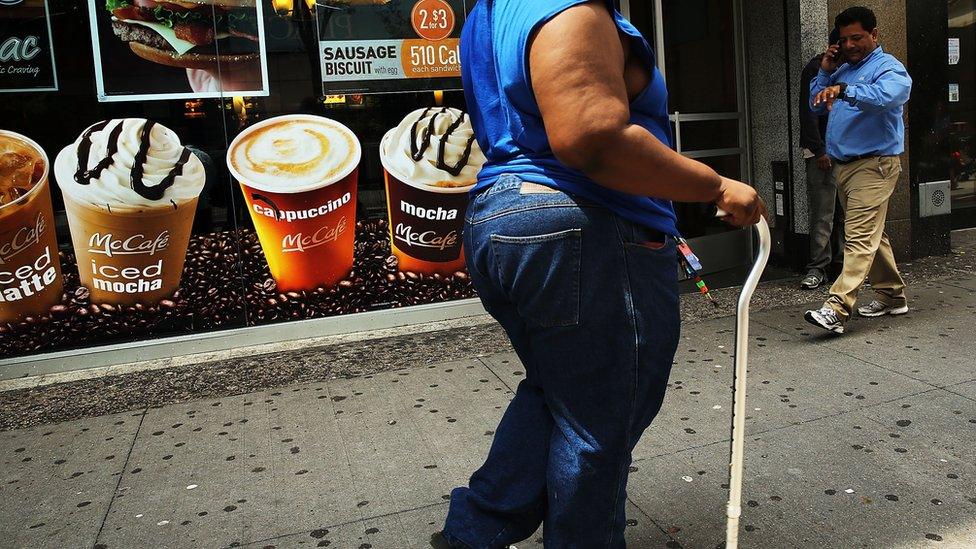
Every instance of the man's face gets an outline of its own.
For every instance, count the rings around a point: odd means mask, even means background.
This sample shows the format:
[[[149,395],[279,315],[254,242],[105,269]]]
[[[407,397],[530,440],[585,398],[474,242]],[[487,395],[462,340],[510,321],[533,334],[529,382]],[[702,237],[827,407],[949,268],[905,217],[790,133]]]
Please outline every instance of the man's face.
[[[846,61],[852,64],[856,64],[862,60],[876,48],[878,44],[878,33],[877,29],[870,32],[866,31],[860,23],[856,23],[840,28],[840,47]]]

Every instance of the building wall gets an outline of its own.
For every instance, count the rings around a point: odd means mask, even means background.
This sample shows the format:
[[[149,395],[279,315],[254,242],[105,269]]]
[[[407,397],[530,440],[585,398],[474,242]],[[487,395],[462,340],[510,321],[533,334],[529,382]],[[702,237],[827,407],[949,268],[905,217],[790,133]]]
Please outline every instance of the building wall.
[[[784,107],[788,100],[787,86],[782,80],[788,69],[784,39],[783,0],[749,0],[742,2],[744,35],[744,62],[746,71],[749,112],[752,170],[750,181],[771,208],[774,203],[771,162],[788,160],[790,153],[789,110]]]
[[[829,27],[827,23],[827,0],[751,0],[742,3],[745,34],[745,63],[747,72],[751,138],[752,181],[767,202],[773,207],[772,171],[771,163],[775,161],[793,161],[793,232],[804,234],[809,232],[808,212],[809,208],[806,191],[805,164],[799,145],[799,119],[798,115],[801,85],[800,75],[808,60],[824,48]]]

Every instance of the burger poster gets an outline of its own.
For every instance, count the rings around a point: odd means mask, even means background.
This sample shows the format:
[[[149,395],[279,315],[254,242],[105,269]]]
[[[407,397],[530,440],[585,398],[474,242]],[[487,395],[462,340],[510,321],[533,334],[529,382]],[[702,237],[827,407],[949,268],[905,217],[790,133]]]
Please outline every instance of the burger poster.
[[[459,0],[319,0],[316,8],[324,94],[371,93],[457,89],[461,88],[459,43],[461,30],[471,1]]]
[[[47,0],[0,0],[0,92],[54,91],[58,89]]]
[[[267,59],[264,36],[262,0],[88,0],[98,97],[103,102],[166,99],[217,98],[228,95],[241,96],[268,95]]]

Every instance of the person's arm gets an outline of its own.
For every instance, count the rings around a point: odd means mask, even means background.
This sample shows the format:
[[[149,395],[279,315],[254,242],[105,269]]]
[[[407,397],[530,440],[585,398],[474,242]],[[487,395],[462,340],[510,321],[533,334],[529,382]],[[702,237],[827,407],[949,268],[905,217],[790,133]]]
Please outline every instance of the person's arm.
[[[820,69],[814,79],[810,83],[810,99],[809,103],[811,108],[811,112],[818,116],[826,113],[828,109],[827,103],[822,100],[822,94],[832,86],[832,74]]]
[[[912,88],[912,80],[904,67],[896,66],[886,69],[873,83],[847,83],[843,99],[856,108],[865,111],[885,111],[905,105],[909,100]]]
[[[801,75],[800,110],[800,144],[811,151],[817,158],[822,157],[827,150],[820,131],[820,116],[814,113],[811,108],[810,83],[818,69],[819,61],[813,59],[805,68]]]
[[[841,55],[839,44],[830,44],[821,57],[820,69],[815,78],[810,81],[810,106],[813,113],[821,115],[832,108],[832,104],[837,92],[833,84],[834,75],[840,64]]]
[[[584,173],[600,185],[621,192],[685,202],[714,202],[731,216],[728,222],[739,225],[755,224],[765,209],[754,189],[744,184],[724,178],[707,166],[676,153],[644,128],[630,123],[629,101],[624,76],[625,56],[618,30],[603,0],[596,0],[567,9],[542,26],[531,40],[529,54],[529,68],[532,86],[553,152],[561,162]],[[579,37],[569,41],[565,37]]]

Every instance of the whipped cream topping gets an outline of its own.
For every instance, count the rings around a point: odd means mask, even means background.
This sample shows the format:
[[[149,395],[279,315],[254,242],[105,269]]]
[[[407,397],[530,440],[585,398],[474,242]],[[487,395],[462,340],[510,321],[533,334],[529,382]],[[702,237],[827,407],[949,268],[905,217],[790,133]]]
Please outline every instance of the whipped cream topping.
[[[118,119],[96,123],[84,131],[74,143],[64,148],[58,156],[55,168],[58,183],[63,192],[80,202],[119,210],[145,208],[177,207],[197,198],[203,190],[206,176],[202,162],[181,144],[179,137],[169,128],[145,119]]]
[[[231,146],[228,159],[237,176],[245,184],[271,192],[295,193],[322,187],[338,181],[353,171],[359,164],[361,151],[358,141],[353,132],[340,123],[321,117],[300,115],[275,118],[252,128],[239,136]]]
[[[393,174],[407,183],[445,188],[469,187],[476,183],[478,174],[486,160],[476,140],[469,116],[457,109],[437,107],[417,110],[407,115],[398,127],[392,130],[385,143],[384,163]]]

